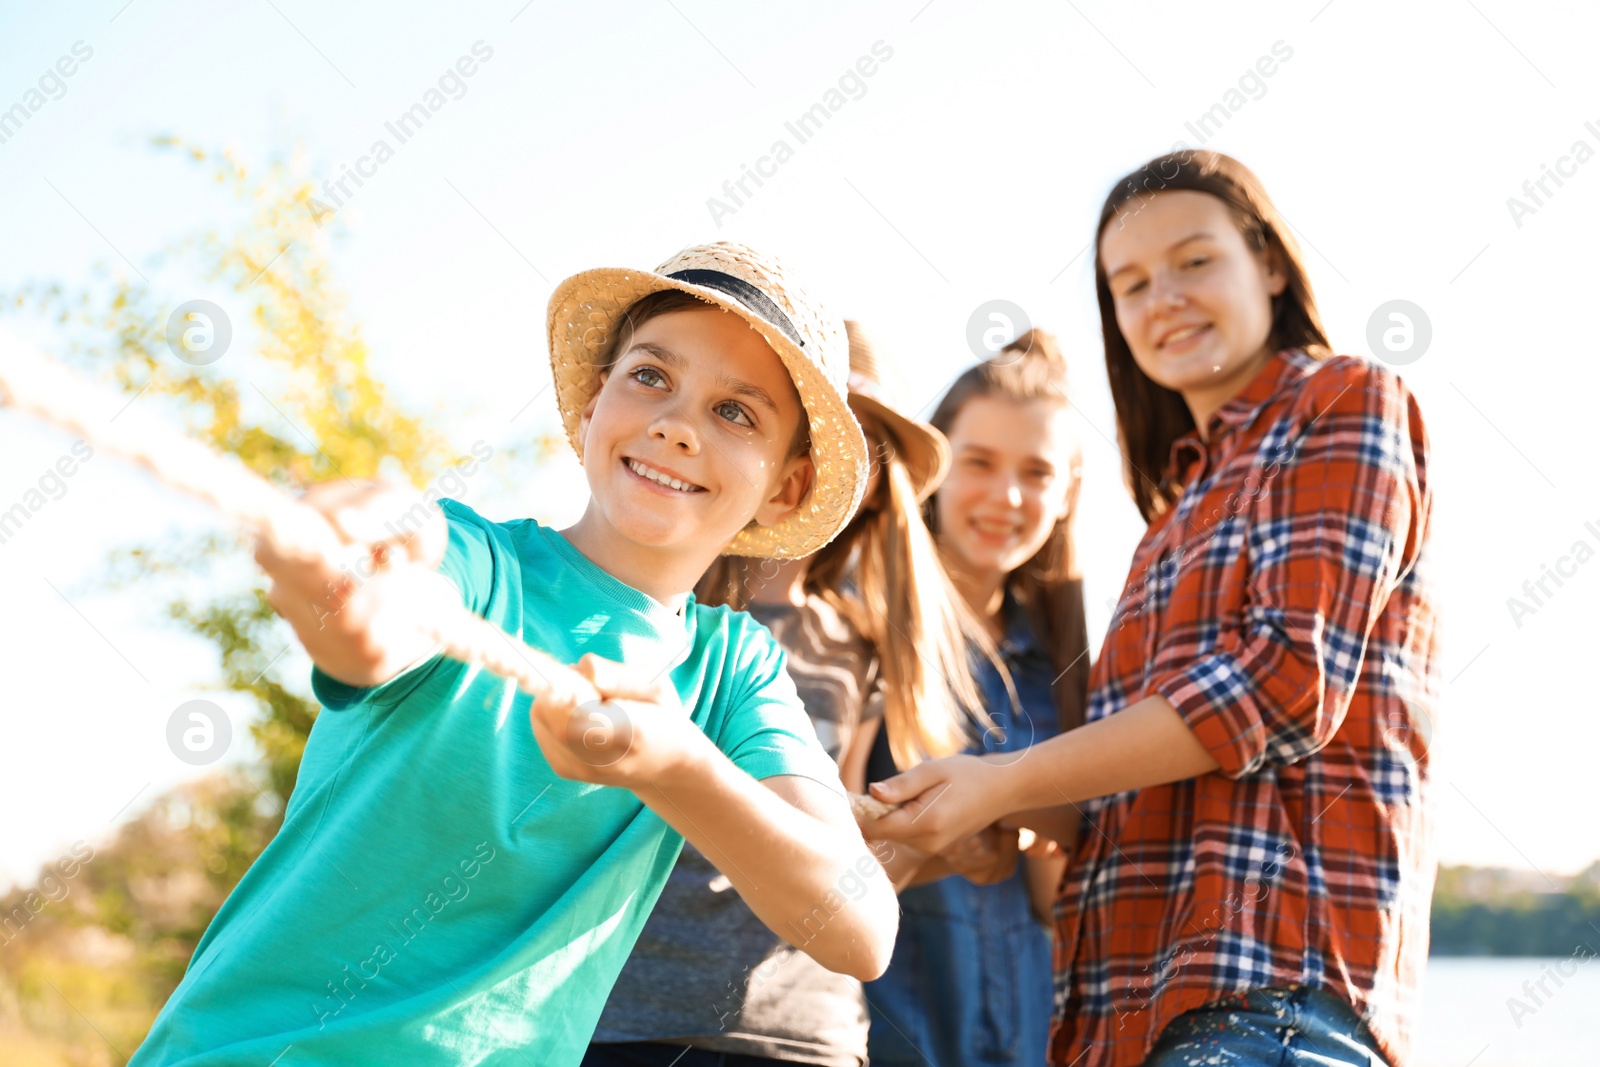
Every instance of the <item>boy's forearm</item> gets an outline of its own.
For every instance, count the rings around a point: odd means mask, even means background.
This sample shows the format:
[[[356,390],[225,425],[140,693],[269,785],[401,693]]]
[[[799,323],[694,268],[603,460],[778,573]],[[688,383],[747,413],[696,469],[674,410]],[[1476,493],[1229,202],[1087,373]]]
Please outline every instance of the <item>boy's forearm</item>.
[[[385,682],[431,652],[434,643],[422,634],[421,624],[427,612],[451,610],[459,604],[459,595],[452,582],[441,574],[412,566],[403,575],[383,574],[364,585],[342,575],[318,594],[275,579],[268,598],[277,612],[290,624],[311,659],[326,675],[353,686],[371,687]]]
[[[837,797],[837,813],[831,809],[833,795],[820,785],[798,777],[759,782],[738,768],[707,739],[683,772],[667,782],[634,788],[641,800],[691,842],[726,875],[755,914],[772,930],[831,970],[870,981],[887,968],[899,922],[895,891],[876,856],[865,846],[843,797]]]
[[[366,630],[353,617],[342,614],[338,589],[320,598],[307,597],[285,584],[275,581],[269,593],[269,600],[277,613],[289,623],[314,664],[331,677],[351,685],[366,686],[378,684],[382,679],[375,677],[379,667],[377,650],[366,643]]]
[[[272,580],[267,599],[277,613],[288,621],[315,664],[330,676],[353,686],[371,686],[387,681],[431,652],[433,643],[425,634],[422,621],[459,608],[460,598],[453,584],[437,571],[449,540],[448,525],[440,509],[416,498],[414,492],[377,482],[342,481],[315,485],[302,497],[302,504],[320,513],[347,543],[348,557],[340,561],[287,553],[269,536],[257,539],[254,558]],[[420,505],[425,513],[421,526],[413,527],[409,519]],[[406,515],[399,532],[389,518]]]

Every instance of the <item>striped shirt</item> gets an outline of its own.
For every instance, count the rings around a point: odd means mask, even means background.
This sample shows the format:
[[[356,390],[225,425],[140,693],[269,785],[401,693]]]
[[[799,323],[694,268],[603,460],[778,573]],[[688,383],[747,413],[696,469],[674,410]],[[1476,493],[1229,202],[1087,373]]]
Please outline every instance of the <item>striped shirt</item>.
[[[1249,988],[1312,985],[1342,996],[1363,1016],[1394,1067],[1406,1063],[1428,941],[1428,915],[1435,863],[1428,744],[1439,684],[1435,608],[1426,551],[1430,512],[1427,439],[1415,399],[1392,372],[1351,357],[1320,361],[1290,349],[1273,356],[1249,385],[1214,415],[1208,441],[1193,433],[1174,443],[1167,473],[1185,487],[1177,503],[1152,522],[1137,550],[1092,677],[1088,721],[1098,720],[1155,693],[1167,698],[1220,765],[1220,770],[1184,781],[1103,797],[1084,805],[1084,826],[1057,903],[1052,1063],[1077,1067],[1138,1065],[1168,1022],[1184,1012]]]

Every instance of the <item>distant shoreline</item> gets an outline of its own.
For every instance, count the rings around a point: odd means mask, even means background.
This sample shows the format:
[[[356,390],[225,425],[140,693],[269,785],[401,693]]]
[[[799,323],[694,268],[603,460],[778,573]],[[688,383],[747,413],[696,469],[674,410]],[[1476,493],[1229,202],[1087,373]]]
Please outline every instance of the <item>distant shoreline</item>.
[[[1528,956],[1570,957],[1576,953],[1600,954],[1600,862],[1574,876],[1549,876],[1539,872],[1497,868],[1441,867],[1432,903],[1430,955],[1434,957],[1481,958]]]

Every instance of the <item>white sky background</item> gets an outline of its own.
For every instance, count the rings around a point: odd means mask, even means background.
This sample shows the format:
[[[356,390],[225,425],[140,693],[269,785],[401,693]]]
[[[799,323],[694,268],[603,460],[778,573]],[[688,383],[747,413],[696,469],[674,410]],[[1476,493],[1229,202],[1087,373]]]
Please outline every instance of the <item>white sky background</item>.
[[[1294,53],[1210,141],[1254,168],[1300,236],[1336,349],[1363,354],[1372,310],[1396,297],[1419,304],[1432,322],[1431,348],[1401,372],[1420,397],[1434,443],[1435,558],[1446,623],[1445,695],[1435,740],[1441,859],[1571,872],[1600,857],[1591,774],[1600,734],[1586,669],[1596,656],[1600,558],[1586,564],[1518,627],[1505,602],[1581,539],[1600,550],[1600,495],[1592,466],[1597,345],[1581,322],[1595,307],[1600,158],[1586,163],[1518,228],[1505,202],[1582,139],[1600,152],[1596,11],[1579,4],[1305,2],[1249,5],[956,3],[753,5],[684,0],[595,5],[458,4],[416,15],[383,4],[110,2],[12,7],[0,16],[0,108],[9,107],[80,38],[95,54],[0,151],[0,292],[34,279],[90,284],[96,263],[127,274],[126,255],[173,305],[200,296],[242,310],[239,298],[151,259],[172,238],[238,218],[197,169],[143,146],[154,133],[236,148],[258,166],[300,143],[318,180],[353,162],[478,39],[495,55],[348,203],[332,260],[383,377],[410,403],[435,406],[461,451],[480,438],[498,449],[554,424],[542,323],[553,282],[597,265],[651,267],[688,243],[728,237],[776,252],[838,311],[866,321],[895,358],[911,405],[928,405],[971,356],[963,336],[977,305],[1003,296],[1061,335],[1073,365],[1087,456],[1081,527],[1096,642],[1141,527],[1121,484],[1087,249],[1100,202],[1115,177],[1193,134],[1185,130],[1281,39]],[[166,748],[166,719],[182,700],[209,694],[235,714],[235,758],[250,759],[241,703],[207,693],[213,654],[161,624],[153,591],[97,594],[93,576],[111,548],[205,526],[207,514],[99,455],[0,552],[0,883],[27,876],[78,838],[100,839],[161,789],[196,773]],[[575,461],[499,485],[475,481],[468,499],[494,516],[571,520],[583,500]],[[71,438],[0,410],[0,511],[15,502],[69,446]],[[784,130],[881,39],[894,54],[808,144]],[[718,228],[705,202],[782,137],[796,154]],[[296,648],[271,669],[304,685],[307,662]],[[251,374],[247,337],[224,357],[236,373]],[[21,323],[48,347],[49,329]]]

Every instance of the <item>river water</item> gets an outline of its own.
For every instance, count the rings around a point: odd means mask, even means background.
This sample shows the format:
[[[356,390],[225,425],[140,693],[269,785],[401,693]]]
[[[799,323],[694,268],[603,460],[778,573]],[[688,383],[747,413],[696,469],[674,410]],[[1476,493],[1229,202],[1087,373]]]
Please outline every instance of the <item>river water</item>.
[[[1412,1067],[1600,1067],[1600,962],[1579,958],[1430,958]]]

